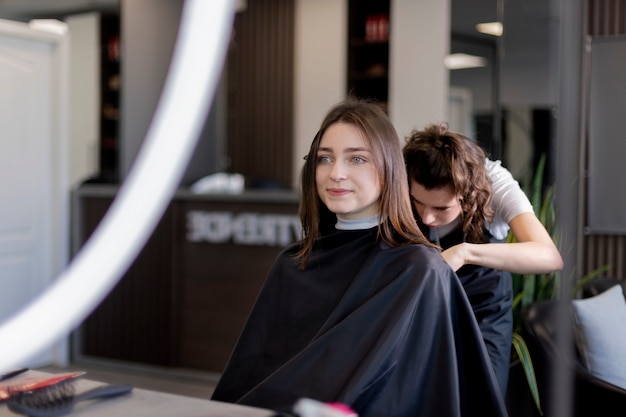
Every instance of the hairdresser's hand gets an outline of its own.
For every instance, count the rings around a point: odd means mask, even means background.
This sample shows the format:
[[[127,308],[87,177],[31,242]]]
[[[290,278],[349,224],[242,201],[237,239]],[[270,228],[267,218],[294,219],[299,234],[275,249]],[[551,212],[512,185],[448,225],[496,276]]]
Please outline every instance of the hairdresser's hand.
[[[442,255],[445,261],[451,266],[454,271],[456,271],[462,267],[465,263],[466,259],[466,243],[462,243],[451,247],[443,251]]]

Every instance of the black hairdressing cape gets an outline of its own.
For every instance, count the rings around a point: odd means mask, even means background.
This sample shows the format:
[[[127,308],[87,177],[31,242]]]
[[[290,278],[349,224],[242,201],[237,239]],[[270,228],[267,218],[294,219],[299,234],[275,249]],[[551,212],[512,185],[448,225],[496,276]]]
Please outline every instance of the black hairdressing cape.
[[[511,354],[513,324],[512,303],[513,299],[512,278],[509,272],[477,265],[467,265],[460,268],[456,273],[464,288],[475,315],[502,393],[506,393],[508,384]],[[453,231],[439,240],[438,244],[445,249],[465,241],[464,234],[460,226]],[[505,243],[492,237],[489,232],[485,229],[485,243]],[[423,232],[428,236],[429,232],[427,227],[420,223]]]
[[[269,274],[229,361],[211,399],[288,412],[299,398],[305,397],[327,402],[340,402],[350,405],[361,417],[446,416],[506,416],[506,409],[472,310],[458,278],[435,249],[420,245],[392,248],[376,239],[377,228],[359,231],[339,231],[320,239],[304,271],[299,270],[293,256],[298,249],[297,244],[285,249],[278,257]]]

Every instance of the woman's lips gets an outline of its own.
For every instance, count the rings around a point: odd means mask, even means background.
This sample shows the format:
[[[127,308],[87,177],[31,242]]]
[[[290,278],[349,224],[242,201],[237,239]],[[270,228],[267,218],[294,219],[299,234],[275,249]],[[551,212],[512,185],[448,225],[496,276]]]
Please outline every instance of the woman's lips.
[[[332,196],[341,196],[346,195],[350,193],[350,190],[345,189],[341,189],[331,188],[326,191]]]

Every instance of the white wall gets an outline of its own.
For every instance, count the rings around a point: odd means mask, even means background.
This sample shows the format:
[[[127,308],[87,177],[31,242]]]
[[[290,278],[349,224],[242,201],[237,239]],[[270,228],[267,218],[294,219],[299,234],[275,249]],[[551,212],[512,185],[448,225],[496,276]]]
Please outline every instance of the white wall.
[[[294,145],[293,168],[294,188],[298,190],[299,176],[303,161],[303,156],[307,154],[311,143],[326,113],[332,105],[344,99],[346,90],[347,46],[347,0],[295,0],[295,8],[294,101]]]
[[[119,139],[118,156],[119,160],[120,178],[125,179],[132,166],[141,147],[159,100],[164,82],[167,76],[170,61],[175,44],[182,10],[182,0],[120,0],[122,50],[121,69],[122,83],[120,99]]]
[[[448,119],[448,94],[449,74],[443,63],[445,57],[448,53],[450,40],[450,0],[391,0],[390,30],[390,73],[389,114],[401,138],[408,136],[413,128],[422,128],[429,123],[444,121]]]
[[[71,82],[70,93],[70,169],[69,178],[71,186],[75,187],[88,177],[97,175],[99,171],[99,131],[100,87],[99,83],[100,67],[99,45],[100,39],[100,13],[88,13],[67,17],[66,22],[69,28],[70,50],[70,78]]]

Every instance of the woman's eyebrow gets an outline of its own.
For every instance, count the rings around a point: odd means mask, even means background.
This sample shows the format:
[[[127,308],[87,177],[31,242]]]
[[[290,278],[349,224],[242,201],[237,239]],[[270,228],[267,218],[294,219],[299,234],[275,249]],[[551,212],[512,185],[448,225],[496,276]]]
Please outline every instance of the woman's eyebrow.
[[[368,148],[362,147],[349,147],[339,151],[337,152],[343,153],[364,152],[366,152],[371,153],[371,152]],[[318,147],[318,152],[322,152],[333,153],[335,152],[334,148],[330,147],[320,147],[319,149]]]
[[[349,147],[344,150],[344,152],[369,152],[369,149],[368,149],[364,147]]]
[[[370,152],[368,148],[362,147],[350,147],[343,149],[342,152]],[[327,147],[321,147],[317,150],[327,152],[333,152],[334,150],[333,148]]]

